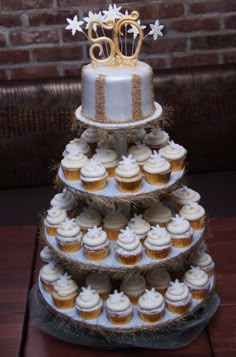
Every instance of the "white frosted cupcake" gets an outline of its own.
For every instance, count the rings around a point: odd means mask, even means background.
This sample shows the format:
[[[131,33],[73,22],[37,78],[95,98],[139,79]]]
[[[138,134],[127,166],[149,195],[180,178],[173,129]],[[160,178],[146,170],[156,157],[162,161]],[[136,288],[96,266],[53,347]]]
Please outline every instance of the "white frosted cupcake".
[[[191,227],[190,222],[185,219],[177,214],[175,217],[172,217],[171,221],[167,226],[167,230],[169,233],[171,237],[172,241],[172,245],[177,248],[183,248],[189,246],[192,242],[193,230]]]
[[[150,290],[146,289],[143,295],[139,298],[138,303],[138,310],[140,318],[145,321],[151,323],[157,322],[158,321],[163,317],[165,309],[165,302],[163,296],[153,288]]]
[[[157,291],[163,295],[164,295],[169,285],[170,281],[170,275],[166,269],[162,268],[155,268],[157,269],[150,270],[147,272],[146,277],[147,285],[148,289],[154,288]]]
[[[170,179],[171,171],[171,165],[169,162],[159,155],[158,155],[156,151],[154,151],[154,152],[146,162],[143,167],[143,171],[147,180],[149,184],[154,185],[163,185],[168,183]]]
[[[160,202],[156,205],[154,205],[146,209],[143,215],[144,219],[154,226],[158,224],[158,225],[165,228],[170,221],[172,216],[171,210]]]
[[[82,183],[84,187],[87,191],[99,191],[105,188],[107,183],[107,179],[108,175],[104,165],[97,161],[93,159],[89,159],[81,169],[80,174],[80,178]]]
[[[138,144],[133,146],[128,149],[128,155],[132,155],[132,158],[135,159],[141,170],[142,173],[143,167],[143,166],[150,157],[152,153],[151,149],[145,145],[143,144]]]
[[[133,265],[140,261],[140,260],[142,256],[142,244],[141,244],[139,239],[135,233],[128,227],[124,230],[121,230],[121,232],[118,236],[118,240],[117,240],[115,248],[117,259],[123,264],[129,265]]]
[[[128,132],[128,147],[130,147],[134,145],[134,144],[138,142],[142,142],[146,134],[146,130],[143,128],[136,128],[138,129],[133,129]]]
[[[78,224],[81,230],[84,234],[87,233],[87,232],[89,228],[93,228],[95,226],[100,226],[102,222],[102,218],[98,212],[95,209],[91,208],[84,208],[82,212],[77,216],[75,220],[76,224]]]
[[[128,157],[122,156],[122,161],[120,161],[118,166],[115,171],[115,179],[118,185],[118,188],[120,191],[130,193],[139,191],[141,189],[142,177],[142,176],[139,165],[137,163],[132,157],[130,154]]]
[[[62,222],[58,229],[57,228],[56,240],[59,247],[61,251],[68,253],[72,253],[77,251],[80,250],[81,246],[82,237],[83,235],[78,225],[76,224],[74,219],[67,219],[63,222]]]
[[[74,280],[72,280],[70,276],[66,273],[58,279],[55,283],[51,294],[54,302],[57,308],[62,309],[70,309],[74,307],[75,305],[75,301],[78,294],[78,287]]]
[[[110,243],[108,239],[107,240],[107,235],[105,231],[104,232],[100,226],[99,228],[95,226],[95,227],[88,229],[88,232],[84,235],[83,240],[83,247],[84,253],[86,257],[88,260],[97,261],[105,259],[108,256],[109,252],[109,245]]]
[[[180,215],[189,221],[191,225],[194,230],[199,230],[203,228],[205,224],[206,215],[205,214],[205,209],[197,203],[196,202],[192,202],[183,206],[179,212]]]
[[[124,292],[129,298],[132,304],[137,304],[139,298],[144,292],[146,288],[146,284],[145,280],[143,276],[139,274],[133,274],[128,277],[124,278],[120,286],[120,290]]]
[[[42,283],[43,287],[46,292],[51,293],[53,288],[53,286],[58,279],[63,275],[63,269],[59,266],[57,265],[55,261],[50,261],[50,262],[42,267],[39,274],[41,283]]]
[[[49,263],[52,259],[53,261],[54,256],[54,252],[53,251],[50,247],[46,245],[40,252],[40,257],[42,261],[42,262],[47,263]]]
[[[203,253],[194,255],[191,260],[191,265],[194,267],[199,267],[199,268],[207,273],[209,277],[211,277],[214,271],[214,267],[215,265],[212,258],[208,253],[204,252]]]
[[[177,278],[174,282],[170,282],[170,285],[167,290],[165,294],[165,297],[166,305],[169,311],[176,314],[183,314],[187,312],[191,304],[192,300],[192,296],[190,292],[188,287],[183,283],[180,283]]]
[[[90,148],[88,144],[83,139],[79,138],[76,138],[72,140],[67,144],[63,154],[64,157],[68,155],[76,155],[80,153],[85,154],[83,155],[89,156],[90,154]]]
[[[76,153],[78,154],[69,154],[64,157],[61,161],[61,167],[63,171],[65,178],[70,181],[79,181],[80,179],[80,171],[81,169],[86,163],[89,160],[88,157],[81,153]]]
[[[83,287],[82,286],[82,290],[78,296],[76,300],[76,308],[81,318],[87,320],[91,320],[95,319],[101,314],[102,310],[102,300],[97,291],[88,286],[87,288]]]
[[[103,300],[106,300],[108,297],[112,287],[110,278],[108,274],[101,272],[92,272],[94,273],[90,273],[86,278],[86,286],[91,286],[92,289],[96,290]]]
[[[128,219],[122,213],[118,211],[116,211],[114,212],[109,213],[104,217],[103,222],[103,228],[105,232],[106,230],[107,235],[110,240],[117,240],[119,233],[120,235],[120,230],[125,228],[126,227],[128,223]]]
[[[169,233],[167,232],[166,228],[156,225],[155,227],[151,227],[151,229],[148,234],[146,240],[144,241],[145,251],[148,257],[152,259],[161,259],[166,258],[169,254],[171,246],[171,237]]]
[[[102,148],[100,149],[96,149],[96,154],[94,154],[93,159],[94,159],[103,164],[107,172],[109,177],[113,177],[115,174],[115,170],[118,165],[119,162],[117,153],[113,150],[106,148]]]
[[[172,170],[173,171],[179,171],[183,169],[185,164],[185,160],[187,152],[187,151],[184,147],[180,145],[175,143],[174,141],[170,141],[168,145],[164,147],[159,150],[159,154],[163,157],[170,162]]]
[[[191,269],[185,272],[184,277],[184,281],[190,290],[192,294],[192,298],[195,299],[203,299],[207,297],[208,295],[210,284],[209,278],[207,273],[199,268],[200,267],[192,267]]]
[[[147,133],[143,140],[144,144],[145,144],[153,150],[158,150],[163,147],[167,146],[170,138],[169,137],[168,133],[158,127],[157,128],[153,128],[149,133]]]
[[[100,136],[98,130],[94,128],[88,128],[82,133],[81,137],[90,147],[92,156],[94,154],[98,143],[100,139]]]
[[[175,207],[178,213],[183,206],[192,202],[199,202],[201,197],[199,193],[190,188],[189,189],[186,185],[182,185],[182,186],[173,191],[172,190],[171,197],[172,201],[175,203]]]
[[[119,294],[116,289],[112,295],[111,293],[106,301],[106,310],[107,316],[112,323],[114,324],[118,324],[120,325],[128,323],[132,317],[133,308],[131,303],[129,299],[123,292],[119,292]]]
[[[141,214],[137,215],[138,214],[134,214],[134,218],[133,216],[128,223],[128,227],[133,230],[133,231],[137,236],[142,244],[147,236],[148,232],[149,232],[151,227],[149,223],[145,220],[143,218]]]
[[[44,225],[49,236],[55,236],[58,228],[59,226],[67,217],[66,211],[64,209],[55,207],[53,207],[47,211],[47,213],[46,217],[44,221]]]
[[[76,214],[77,202],[75,198],[71,192],[66,189],[62,189],[64,190],[60,193],[57,193],[50,202],[51,206],[53,207],[65,209],[68,216],[68,217],[73,218],[75,215]]]

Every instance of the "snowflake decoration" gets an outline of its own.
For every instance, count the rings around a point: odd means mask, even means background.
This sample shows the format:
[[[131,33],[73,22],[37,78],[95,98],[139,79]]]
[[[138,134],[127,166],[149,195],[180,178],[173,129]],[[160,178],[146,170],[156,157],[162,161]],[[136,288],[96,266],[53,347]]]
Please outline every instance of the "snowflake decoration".
[[[64,222],[61,223],[60,227],[64,230],[69,230],[74,227],[76,226],[75,220],[73,217],[72,219],[66,218]]]
[[[144,296],[144,300],[149,301],[153,301],[153,299],[157,294],[156,290],[154,289],[156,288],[152,288],[149,290],[150,289],[145,289],[145,292],[143,298]]]
[[[48,268],[49,266],[50,270],[54,270],[56,267],[56,262],[53,260],[51,260],[48,264]]]
[[[131,25],[131,27],[127,32],[131,34],[133,34],[133,39],[135,40],[138,35],[139,35],[139,31],[137,27],[135,25]],[[137,25],[138,23],[143,31],[146,27],[147,26],[141,25],[140,19],[139,21],[138,19],[137,23]]]
[[[105,19],[104,14],[103,16],[100,10],[98,13],[92,13],[92,11],[89,11],[88,16],[83,18],[84,22],[86,23],[86,27],[84,28],[88,29],[90,24],[93,20],[100,21],[98,22],[104,23],[104,17]],[[97,29],[97,23],[94,23],[92,28],[96,33]]]
[[[136,165],[136,160],[134,159],[133,158],[131,154],[129,155],[127,156],[129,157],[123,156],[122,157],[122,161],[120,161],[120,165],[124,165],[130,167],[132,167],[135,163]]]
[[[142,214],[137,215],[139,214],[134,214],[134,217],[133,217],[129,220],[133,223],[143,221],[143,219]]]
[[[97,293],[96,290],[92,289],[90,285],[89,284],[87,288],[85,287],[80,288],[82,289],[81,295],[83,298],[83,299],[87,301],[92,299],[95,294]]]
[[[90,237],[101,235],[102,229],[102,227],[100,227],[94,226],[93,228],[89,228],[88,231],[89,238]]]
[[[64,286],[67,285],[69,280],[71,280],[71,276],[67,274],[69,273],[65,272],[58,280],[58,282],[60,286]]]
[[[191,269],[189,271],[191,274],[192,275],[196,278],[200,277],[202,275],[202,271],[199,266],[193,267],[195,266],[191,266]]]
[[[171,148],[174,149],[178,148],[179,145],[172,140],[170,141],[168,142],[170,143],[168,143]]]
[[[115,304],[113,305],[119,304],[125,300],[125,296],[123,292],[119,292],[116,290],[115,289],[114,293],[109,295],[109,297],[111,304]]]
[[[66,27],[67,30],[71,30],[72,31],[72,35],[74,36],[77,30],[79,32],[83,32],[83,31],[81,27],[84,23],[83,21],[78,21],[78,17],[76,14],[72,20],[68,18],[66,19],[68,23],[68,25]]]
[[[176,279],[174,282],[170,282],[170,285],[171,289],[176,291],[179,292],[183,291],[183,289],[185,285],[184,283],[178,281],[180,280]]]
[[[184,220],[185,220],[184,217],[180,216],[181,215],[176,214],[176,216],[171,218],[171,220],[175,223],[173,224],[179,225],[183,224]]]
[[[165,234],[166,231],[164,227],[160,227],[158,224],[155,226],[151,227],[152,234],[153,233],[156,235],[160,235],[161,237],[164,233]]]
[[[163,160],[162,156],[158,153],[156,153],[158,152],[154,150],[152,155],[150,156],[153,161],[156,161]]]
[[[129,239],[134,237],[134,233],[133,230],[128,227],[125,228],[127,229],[122,229],[120,230],[122,234],[124,239]]]
[[[149,35],[153,35],[154,40],[157,40],[158,36],[163,36],[162,32],[161,31],[164,27],[164,25],[160,25],[159,22],[159,20],[157,20],[156,19],[155,24],[150,24],[151,30],[148,34]]]
[[[125,16],[119,11],[121,10],[121,6],[119,7],[118,8],[116,4],[110,4],[108,10],[104,10],[103,12],[104,16],[104,21],[114,21],[121,18],[123,16]]]

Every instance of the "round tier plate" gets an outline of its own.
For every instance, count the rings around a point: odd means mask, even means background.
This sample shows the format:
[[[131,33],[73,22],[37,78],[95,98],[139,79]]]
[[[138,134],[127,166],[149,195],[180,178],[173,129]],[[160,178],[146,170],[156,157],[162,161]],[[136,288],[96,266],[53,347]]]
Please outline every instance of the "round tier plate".
[[[108,271],[112,273],[121,274],[128,272],[135,268],[136,269],[142,271],[148,270],[152,268],[161,267],[165,267],[169,266],[177,260],[177,259],[186,258],[186,255],[190,254],[195,247],[201,242],[204,233],[204,229],[203,229],[194,233],[191,245],[187,247],[183,248],[176,248],[172,246],[169,253],[168,257],[158,260],[154,260],[148,257],[145,253],[144,248],[143,249],[142,257],[140,261],[134,265],[125,265],[119,262],[116,257],[115,252],[115,241],[110,241],[110,252],[107,258],[101,261],[92,261],[87,259],[83,253],[83,249],[73,253],[66,253],[60,250],[57,244],[55,237],[49,236],[44,229],[44,236],[46,243],[52,248],[56,255],[65,265],[68,264],[74,265],[75,269],[84,270],[93,270]]]
[[[85,190],[81,182],[77,181],[70,181],[65,178],[63,171],[60,166],[58,173],[58,177],[61,182],[68,188],[72,191],[76,193],[76,192],[80,192],[81,194],[90,195],[90,197],[100,197],[104,198],[122,200],[122,199],[131,198],[143,198],[143,195],[147,196],[146,195],[160,192],[167,190],[181,179],[185,171],[183,170],[176,172],[171,172],[170,180],[167,184],[158,186],[150,185],[144,178],[142,182],[142,187],[138,192],[132,193],[124,193],[119,190],[116,182],[114,178],[108,178],[106,187],[102,190],[94,192],[90,192]]]
[[[108,130],[117,131],[125,129],[129,129],[136,128],[145,127],[149,126],[152,122],[154,122],[161,116],[162,112],[162,107],[156,101],[155,104],[155,109],[154,114],[142,120],[137,121],[133,121],[122,123],[124,122],[110,123],[100,122],[93,120],[87,118],[83,116],[81,112],[82,110],[82,106],[78,107],[76,111],[75,110],[75,115],[79,122],[87,127],[95,127],[93,128]]]

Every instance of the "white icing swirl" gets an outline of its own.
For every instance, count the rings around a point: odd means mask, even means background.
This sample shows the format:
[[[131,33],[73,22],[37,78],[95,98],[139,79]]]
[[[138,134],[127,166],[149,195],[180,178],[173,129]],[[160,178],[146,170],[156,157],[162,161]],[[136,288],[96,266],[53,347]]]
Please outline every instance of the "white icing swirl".
[[[89,155],[90,153],[90,148],[88,144],[83,139],[79,138],[76,138],[72,140],[66,146],[64,153],[64,156],[71,155],[75,155],[79,153],[81,153],[85,155]]]
[[[171,222],[167,225],[167,229],[170,234],[176,234],[174,235],[184,234],[189,231],[191,227],[189,221],[188,221],[182,217],[177,214],[175,217],[172,217]]]
[[[114,150],[103,148],[96,150],[96,154],[94,154],[93,159],[94,159],[103,164],[105,168],[108,167],[112,167],[118,164],[118,157],[117,153]]]
[[[163,268],[157,268],[153,270],[149,270],[147,273],[146,278],[148,285],[149,286],[157,288],[160,287],[167,287],[170,281],[170,276],[167,270]]]
[[[122,250],[123,250],[128,253],[132,253],[131,254],[135,251],[141,251],[142,247],[138,237],[137,236],[132,230],[127,227],[125,230],[121,230],[121,232],[118,236],[118,239],[116,243],[116,249],[118,253],[120,248]]]
[[[145,144],[152,147],[154,146],[158,148],[167,145],[169,141],[169,134],[159,128],[153,128],[150,133],[146,134],[146,135],[143,140]]]
[[[146,284],[145,280],[143,276],[139,274],[140,275],[131,275],[130,277],[123,279],[122,284],[121,282],[120,290],[124,292],[125,294],[133,296],[138,296],[142,294],[145,290],[146,286]]]
[[[91,208],[84,208],[82,213],[78,216],[76,218],[76,220],[75,220],[78,225],[85,228],[91,228],[95,226],[99,226],[101,224],[102,220],[102,218],[97,211]]]
[[[53,198],[50,203],[52,207],[55,207],[64,209],[68,210],[73,208],[77,206],[77,204],[76,200],[71,192],[65,189],[62,189],[64,190],[60,193],[56,194]]]
[[[145,310],[150,312],[154,312],[162,311],[165,307],[165,302],[163,296],[153,288],[149,290],[147,289],[146,289],[143,295],[139,298],[138,303],[138,308],[142,310]]]
[[[93,144],[97,143],[100,139],[100,136],[98,130],[94,128],[89,128],[87,129],[82,133],[81,138],[85,140],[88,144]]]
[[[135,234],[140,235],[146,234],[149,232],[150,228],[150,224],[142,218],[142,215],[136,215],[135,213],[134,217],[132,217],[128,223],[128,227],[133,230]]]
[[[207,273],[199,268],[200,267],[192,267],[191,269],[185,272],[184,277],[184,281],[185,283],[189,288],[196,289],[208,288],[209,286],[209,279]]]
[[[45,224],[48,225],[53,226],[57,226],[63,222],[67,218],[66,211],[63,209],[55,207],[53,207],[47,211],[47,215],[45,220]]]
[[[162,204],[162,203],[157,204],[159,205],[153,206],[145,210],[144,215],[143,215],[145,220],[146,220],[150,223],[156,222],[161,223],[166,223],[170,221],[172,215],[170,209]]]
[[[199,202],[201,197],[200,194],[192,189],[188,188],[187,186],[183,185],[183,186],[178,188],[170,194],[173,201],[182,205],[189,204],[187,203],[194,202]]]
[[[118,166],[115,171],[115,174],[120,177],[125,178],[130,178],[140,174],[140,169],[136,161],[136,160],[133,159],[131,155],[127,156],[129,157],[122,156],[122,161],[120,161]]]
[[[85,165],[85,164],[88,160],[87,156],[81,153],[77,153],[79,154],[69,154],[62,159],[61,162],[62,167],[66,169],[81,169],[81,167]]]
[[[150,249],[156,249],[161,248],[163,249],[171,246],[171,237],[165,228],[161,228],[161,227],[157,225],[156,227],[152,227],[149,233],[148,234],[146,239],[144,243],[145,246]]]
[[[109,243],[107,240],[107,235],[105,231],[104,232],[100,226],[99,228],[95,226],[96,227],[90,228],[89,228],[87,233],[84,235],[83,239],[83,243],[86,248],[96,248],[104,244],[104,243],[108,244]]]
[[[182,146],[173,142],[174,141],[170,141],[168,145],[164,147],[159,150],[159,154],[168,160],[176,160],[181,158],[185,156],[187,152],[185,148]]]
[[[176,282],[170,282],[170,285],[167,290],[165,294],[165,300],[168,302],[176,304],[176,305],[181,304],[186,304],[191,301],[191,294],[187,286],[183,283],[180,283],[177,278],[175,281]]]
[[[89,159],[81,169],[80,176],[82,181],[83,180],[88,181],[96,179],[104,178],[108,175],[107,174],[106,170],[103,164],[93,159]]]
[[[113,212],[106,215],[103,220],[104,228],[113,229],[118,229],[122,228],[126,226],[128,222],[128,220],[123,214],[118,211],[114,212]]]
[[[106,301],[106,308],[111,312],[115,312],[117,313],[124,312],[132,308],[132,306],[129,299],[123,292],[119,292],[119,294],[116,289],[112,295],[111,293]]]
[[[191,264],[194,266],[198,266],[203,270],[208,268],[209,269],[213,269],[214,267],[214,263],[211,256],[207,253],[203,252],[201,255],[197,255],[199,254],[194,255],[192,259],[191,260]]]
[[[78,296],[76,300],[76,306],[80,309],[86,310],[88,311],[92,310],[96,308],[100,308],[102,305],[102,301],[99,295],[96,290],[92,289],[89,285],[87,288],[83,287],[82,286],[82,291]]]
[[[163,173],[170,170],[171,168],[171,166],[169,162],[159,155],[158,155],[156,151],[154,151],[154,155],[153,153],[144,165],[143,169],[148,173],[154,174]]]
[[[150,148],[143,144],[139,144],[134,146],[133,146],[129,148],[128,153],[130,155],[137,161],[137,163],[141,164],[148,160],[152,153],[152,152]]]
[[[76,236],[80,233],[80,229],[78,225],[76,223],[74,219],[67,219],[63,222],[62,222],[57,230],[57,236],[61,236],[66,238],[66,237],[70,238]]]
[[[41,280],[45,282],[52,283],[56,281],[63,273],[63,269],[59,266],[53,261],[50,261],[47,265],[43,266],[40,271],[40,276]]]
[[[191,221],[194,220],[201,218],[205,215],[205,209],[197,203],[195,202],[191,202],[191,203],[184,205],[179,212],[181,216],[182,216],[186,219]]]
[[[45,246],[40,252],[40,256],[41,260],[48,263],[54,258],[54,254],[52,249],[48,246]]]
[[[76,283],[71,278],[66,272],[65,274],[58,279],[55,283],[53,289],[59,296],[64,297],[70,296],[72,294],[77,293],[78,289],[78,287]]]

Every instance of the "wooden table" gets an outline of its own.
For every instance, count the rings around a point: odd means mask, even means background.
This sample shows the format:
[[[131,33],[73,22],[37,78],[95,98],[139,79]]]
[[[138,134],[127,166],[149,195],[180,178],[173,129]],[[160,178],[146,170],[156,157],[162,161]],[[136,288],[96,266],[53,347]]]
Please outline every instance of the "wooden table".
[[[33,283],[37,278],[40,266],[39,253],[41,247],[35,239],[35,227],[0,227],[1,238],[4,242],[4,250],[2,249],[0,254],[2,271],[0,277],[1,284],[0,305],[0,355],[5,357],[21,355],[27,357],[49,357],[53,356],[62,357],[84,356],[88,357],[111,356],[141,356],[144,352],[147,357],[155,355],[162,356],[215,356],[230,357],[236,356],[236,228],[236,218],[214,218],[209,221],[209,238],[208,243],[211,255],[216,263],[217,277],[217,290],[221,298],[220,307],[207,327],[191,345],[177,350],[154,350],[135,349],[116,351],[97,350],[87,347],[66,343],[46,334],[32,326],[26,310],[27,293],[29,285]],[[33,265],[31,264],[34,258],[34,250],[35,246],[37,251],[36,258]]]

